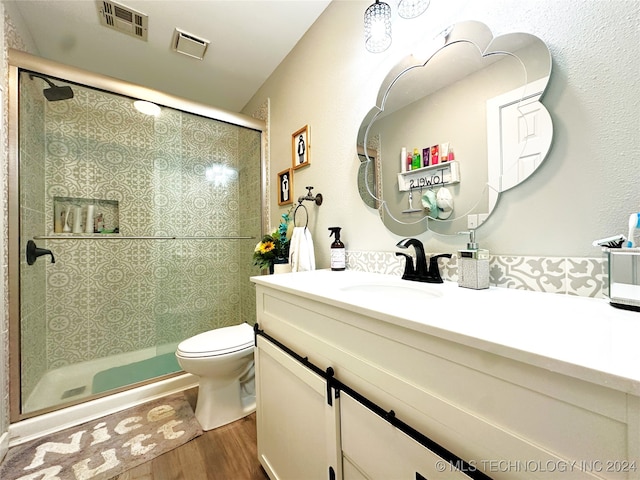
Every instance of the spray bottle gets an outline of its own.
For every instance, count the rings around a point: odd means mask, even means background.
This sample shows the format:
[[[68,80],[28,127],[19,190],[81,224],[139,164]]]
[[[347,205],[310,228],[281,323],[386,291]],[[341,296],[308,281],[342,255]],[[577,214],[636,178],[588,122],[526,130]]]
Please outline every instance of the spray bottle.
[[[345,245],[340,240],[340,235],[341,227],[330,227],[327,229],[331,232],[330,237],[335,235],[335,239],[330,248],[331,248],[330,263],[332,271],[344,271],[346,267],[346,252]]]
[[[629,218],[629,228],[627,242],[627,247],[631,248],[635,246],[634,238],[635,232],[636,234],[636,229],[640,228],[640,213],[632,213]]]

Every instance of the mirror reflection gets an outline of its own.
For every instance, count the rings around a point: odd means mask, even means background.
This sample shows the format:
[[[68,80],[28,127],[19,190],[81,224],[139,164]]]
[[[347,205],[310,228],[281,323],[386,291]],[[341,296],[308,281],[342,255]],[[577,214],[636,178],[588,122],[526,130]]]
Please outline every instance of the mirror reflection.
[[[551,145],[552,125],[549,114],[539,100],[549,80],[551,60],[548,48],[541,40],[531,34],[515,33],[494,38],[486,26],[478,22],[463,22],[454,26],[421,61],[415,54],[406,58],[390,72],[381,86],[377,102],[362,123],[358,137],[360,168],[358,180],[360,194],[367,205],[378,209],[385,225],[395,234],[411,236],[430,230],[438,233],[453,234],[467,228],[467,214],[491,214],[500,193],[516,186],[530,176],[543,161]]]

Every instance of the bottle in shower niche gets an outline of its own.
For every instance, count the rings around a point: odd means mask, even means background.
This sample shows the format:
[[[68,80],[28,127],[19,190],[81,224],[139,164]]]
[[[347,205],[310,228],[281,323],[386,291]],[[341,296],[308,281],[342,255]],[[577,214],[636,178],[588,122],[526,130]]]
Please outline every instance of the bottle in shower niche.
[[[90,204],[86,206],[86,220],[84,224],[84,233],[94,233],[94,218],[95,206]]]
[[[73,222],[72,233],[76,234],[81,233],[83,232],[82,223],[82,207],[77,205],[73,207]]]
[[[70,224],[71,218],[71,205],[67,205],[65,209],[64,216],[63,224],[63,228],[62,232],[65,233],[70,233],[72,232],[71,223]]]
[[[344,243],[340,239],[340,235],[341,227],[329,227],[330,237],[334,236],[335,239],[331,245],[330,256],[330,266],[332,271],[344,271],[346,268],[346,251]]]
[[[54,233],[63,233],[64,224],[65,220],[65,215],[64,206],[60,203],[56,202],[54,205]]]
[[[94,232],[97,233],[101,233],[104,228],[104,217],[103,213],[98,213],[95,218],[94,223]]]

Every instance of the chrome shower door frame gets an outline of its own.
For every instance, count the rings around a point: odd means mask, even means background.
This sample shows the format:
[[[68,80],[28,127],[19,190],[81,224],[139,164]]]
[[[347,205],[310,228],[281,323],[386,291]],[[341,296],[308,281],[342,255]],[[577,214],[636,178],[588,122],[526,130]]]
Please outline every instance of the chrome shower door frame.
[[[8,275],[9,301],[9,380],[10,422],[13,423],[65,407],[71,404],[61,404],[54,407],[27,413],[23,413],[21,404],[20,299],[20,274],[21,256],[28,239],[20,237],[19,146],[19,75],[21,70],[28,70],[124,96],[144,100],[185,112],[242,127],[260,132],[261,205],[262,215],[262,233],[266,231],[269,219],[268,175],[266,122],[246,115],[227,111],[156,91],[152,89],[54,62],[15,50],[9,49],[9,81],[7,94],[9,107],[8,126]]]

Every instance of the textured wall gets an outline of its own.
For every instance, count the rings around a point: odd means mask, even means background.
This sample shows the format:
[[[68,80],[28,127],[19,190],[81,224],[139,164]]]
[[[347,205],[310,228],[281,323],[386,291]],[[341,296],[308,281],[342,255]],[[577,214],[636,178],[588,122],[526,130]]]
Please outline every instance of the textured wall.
[[[343,226],[343,239],[349,249],[360,251],[392,251],[400,238],[384,229],[376,211],[363,205],[356,188],[357,169],[356,140],[359,125],[375,102],[378,87],[391,67],[424,40],[433,37],[451,22],[471,19],[483,22],[497,35],[520,31],[536,35],[549,46],[554,67],[544,101],[554,122],[554,139],[549,156],[540,169],[523,184],[503,195],[488,222],[478,230],[479,243],[497,255],[568,257],[599,257],[601,253],[590,245],[594,239],[625,232],[628,214],[640,210],[640,194],[635,173],[640,169],[638,133],[640,128],[640,81],[637,47],[640,42],[640,2],[628,1],[538,0],[489,0],[483,1],[433,0],[426,14],[414,20],[394,19],[392,47],[382,54],[370,54],[364,48],[362,16],[370,1],[334,0],[244,109],[249,113],[268,96],[271,101],[271,179],[291,163],[290,135],[303,125],[310,124],[312,152],[311,166],[295,171],[295,196],[304,193],[305,184],[324,194],[324,205],[313,210],[311,227],[319,267],[329,266],[328,226]],[[428,233],[419,236],[430,252],[454,252],[464,245],[464,237],[442,237]],[[277,221],[281,208],[271,212],[272,223]]]
[[[42,245],[54,252],[57,262],[51,265],[46,257],[23,270],[22,281],[31,288],[23,289],[22,308],[27,313],[22,330],[22,351],[36,360],[23,362],[23,394],[28,394],[42,372],[70,364],[157,346],[170,350],[183,339],[206,330],[252,320],[254,313],[242,308],[241,293],[251,296],[247,280],[255,240],[178,240],[116,239],[120,236],[260,236],[260,132],[166,108],[157,119],[133,110],[130,99],[74,85],[74,99],[43,104],[41,90],[28,87],[35,81],[22,77],[25,111],[20,121],[28,135],[21,136],[21,203],[24,238],[53,233],[54,198],[77,198],[73,203],[81,206],[101,200],[118,201],[120,233],[114,240],[96,233],[91,240],[68,239],[64,233]],[[236,175],[223,182],[207,179],[207,170],[215,165],[231,169]]]

